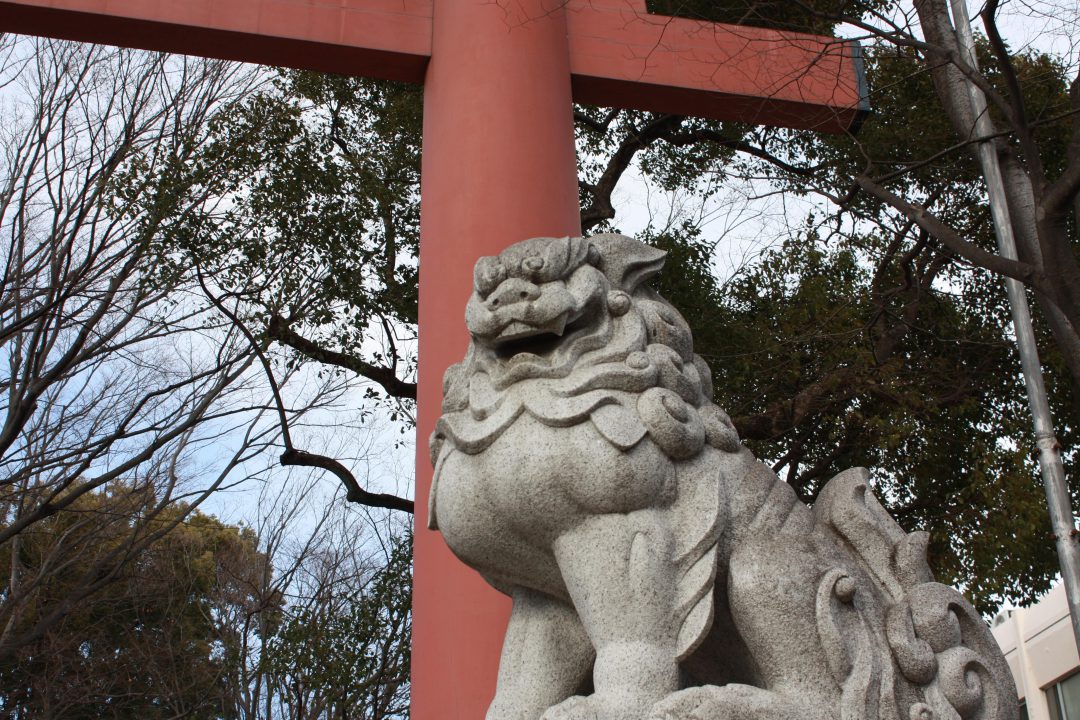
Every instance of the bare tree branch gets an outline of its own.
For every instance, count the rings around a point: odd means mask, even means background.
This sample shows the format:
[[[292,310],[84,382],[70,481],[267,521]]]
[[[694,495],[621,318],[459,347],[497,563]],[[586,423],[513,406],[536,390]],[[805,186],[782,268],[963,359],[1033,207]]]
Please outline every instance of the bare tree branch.
[[[409,399],[416,399],[416,384],[400,380],[392,368],[377,366],[367,362],[356,356],[324,348],[293,330],[286,319],[279,315],[272,315],[267,325],[266,330],[268,337],[296,350],[316,361],[349,370],[380,385],[390,397]]]

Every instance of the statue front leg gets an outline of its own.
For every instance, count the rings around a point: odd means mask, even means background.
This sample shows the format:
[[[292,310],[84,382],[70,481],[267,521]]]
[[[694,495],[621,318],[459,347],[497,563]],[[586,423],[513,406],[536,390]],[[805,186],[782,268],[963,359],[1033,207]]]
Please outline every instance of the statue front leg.
[[[519,588],[513,594],[513,605],[501,655],[496,696],[487,713],[486,720],[537,720],[546,709],[566,699],[581,687],[592,664],[593,648],[574,609],[565,603],[535,591]]]
[[[676,580],[672,560],[672,537],[660,510],[643,510],[630,513],[590,517],[555,541],[555,555],[566,586],[596,652],[593,680],[595,691],[589,698],[574,698],[544,715],[545,720],[641,720],[655,703],[678,689],[679,674],[676,658],[677,629],[673,617]]]

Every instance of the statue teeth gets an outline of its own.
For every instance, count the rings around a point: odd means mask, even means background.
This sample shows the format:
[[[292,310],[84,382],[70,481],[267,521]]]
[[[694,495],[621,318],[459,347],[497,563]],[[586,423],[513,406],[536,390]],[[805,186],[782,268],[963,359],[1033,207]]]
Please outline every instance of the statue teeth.
[[[497,335],[496,340],[500,342],[507,342],[542,334],[551,334],[562,336],[567,322],[568,313],[564,313],[543,325],[535,325],[520,321],[512,321]]]

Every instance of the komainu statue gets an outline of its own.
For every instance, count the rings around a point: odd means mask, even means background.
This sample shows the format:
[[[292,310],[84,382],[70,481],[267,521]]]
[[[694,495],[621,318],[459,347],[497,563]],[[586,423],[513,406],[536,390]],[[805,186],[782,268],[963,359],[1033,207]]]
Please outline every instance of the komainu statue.
[[[478,261],[465,318],[472,340],[465,359],[445,373],[443,414],[430,442],[435,469],[429,520],[459,557],[514,601],[489,720],[1016,720],[1018,711],[1012,676],[985,623],[960,593],[934,581],[925,559],[926,533],[905,533],[872,497],[864,469],[847,470],[829,481],[811,509],[741,444],[727,414],[712,402],[710,370],[692,348],[691,332],[679,313],[646,284],[662,268],[664,253],[627,237],[609,234],[585,238],[535,238]]]

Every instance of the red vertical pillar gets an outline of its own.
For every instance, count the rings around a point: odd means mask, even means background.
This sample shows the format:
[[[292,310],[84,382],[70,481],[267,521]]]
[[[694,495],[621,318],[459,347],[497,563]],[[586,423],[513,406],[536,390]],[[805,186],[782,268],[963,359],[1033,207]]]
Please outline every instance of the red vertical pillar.
[[[437,533],[426,529],[426,507],[432,471],[426,446],[441,405],[441,378],[446,366],[463,358],[468,340],[464,325],[464,307],[471,289],[472,268],[478,256],[495,254],[510,244],[534,236],[580,235],[568,44],[562,0],[435,0],[431,59],[425,82],[420,267],[418,437],[417,443],[415,568],[412,679],[412,719],[417,720],[480,720],[493,696],[499,655],[510,603],[450,553]]]

